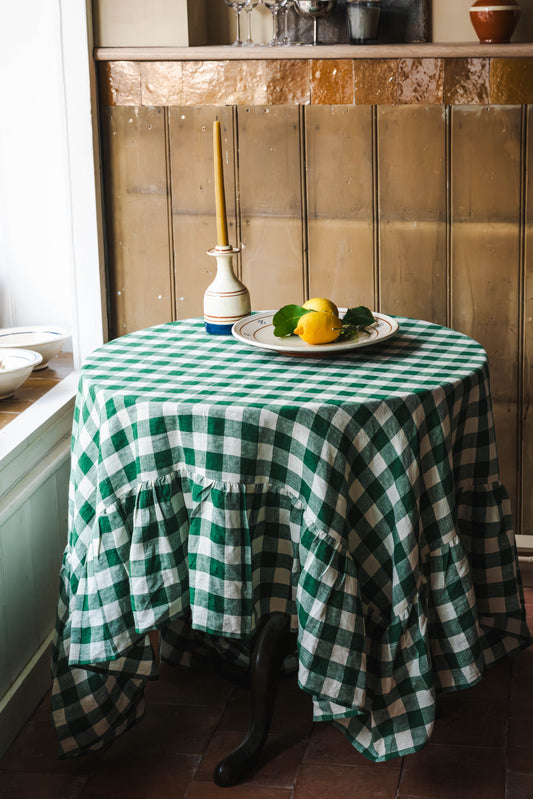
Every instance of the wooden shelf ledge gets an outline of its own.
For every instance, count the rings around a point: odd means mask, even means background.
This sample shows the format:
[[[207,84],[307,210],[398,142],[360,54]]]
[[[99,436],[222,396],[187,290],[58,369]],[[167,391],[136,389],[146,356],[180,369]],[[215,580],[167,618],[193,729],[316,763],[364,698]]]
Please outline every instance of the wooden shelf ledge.
[[[363,45],[310,45],[279,47],[260,46],[250,47],[215,46],[181,47],[103,47],[95,49],[94,56],[97,61],[211,61],[286,60],[365,59],[418,58],[533,58],[533,43],[517,43],[484,45],[474,41],[457,43],[422,43]]]

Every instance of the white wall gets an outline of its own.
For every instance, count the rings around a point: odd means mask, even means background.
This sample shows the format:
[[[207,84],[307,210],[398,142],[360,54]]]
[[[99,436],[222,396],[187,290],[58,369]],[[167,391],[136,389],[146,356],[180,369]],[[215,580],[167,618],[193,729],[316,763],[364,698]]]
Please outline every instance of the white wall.
[[[2,88],[2,112],[0,116],[0,263],[0,326],[51,323],[72,327],[72,291],[71,274],[72,250],[69,191],[69,164],[66,158],[67,144],[59,0],[19,0],[2,4],[2,22],[0,26],[0,84]]]
[[[73,346],[76,364],[103,339],[104,318],[102,292],[103,257],[97,211],[98,193],[94,154],[96,150],[95,119],[92,107],[94,88],[91,84],[92,60],[88,42],[90,9],[84,0],[18,0],[11,3],[3,3],[0,30],[0,84],[2,88],[2,112],[0,116],[0,327],[34,324],[57,324],[73,330]]]
[[[207,14],[206,0],[98,0],[94,4],[94,33],[97,46],[117,47],[122,46],[182,46],[207,44]],[[220,4],[225,7],[224,0],[215,0]]]
[[[96,46],[107,47],[130,46],[184,46],[230,44],[235,37],[235,18],[233,10],[227,6],[223,0],[94,0],[94,33]],[[252,32],[255,43],[268,43],[272,37],[272,25],[271,12],[262,5],[256,8],[252,15]],[[241,13],[241,38],[246,38],[247,32],[246,14]]]
[[[180,20],[184,15],[184,6],[188,3],[189,9],[196,9],[201,2],[205,8],[208,44],[230,44],[235,34],[234,13],[223,0],[136,0],[94,0],[98,22],[97,29],[97,44],[102,46],[137,45],[179,46],[188,44],[185,27],[179,35]],[[469,9],[475,0],[432,0],[432,40],[436,42],[478,42],[469,18]],[[271,14],[262,4],[253,13],[253,38],[256,43],[268,43],[272,37]],[[533,41],[533,0],[520,0],[522,16],[512,41]],[[243,27],[241,38],[245,38],[246,21],[244,12],[241,16]],[[193,36],[190,44],[204,44],[198,38]]]

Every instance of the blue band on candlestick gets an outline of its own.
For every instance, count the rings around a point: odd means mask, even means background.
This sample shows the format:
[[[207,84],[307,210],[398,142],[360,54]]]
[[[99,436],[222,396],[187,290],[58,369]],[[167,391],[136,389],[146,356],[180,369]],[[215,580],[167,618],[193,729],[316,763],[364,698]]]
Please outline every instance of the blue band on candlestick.
[[[208,334],[219,335],[231,335],[233,324],[225,325],[221,325],[205,322],[204,321],[206,331]]]

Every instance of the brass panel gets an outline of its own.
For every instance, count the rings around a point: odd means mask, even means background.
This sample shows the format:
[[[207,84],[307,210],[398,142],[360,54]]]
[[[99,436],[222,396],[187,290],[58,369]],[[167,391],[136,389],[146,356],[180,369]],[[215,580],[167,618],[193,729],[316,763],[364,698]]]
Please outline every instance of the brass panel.
[[[267,103],[274,105],[287,104],[309,104],[311,96],[310,69],[310,64],[308,60],[268,60],[266,64],[267,84],[266,88],[267,94]]]
[[[237,111],[239,150],[239,174],[243,281],[250,291],[253,310],[276,308],[281,304],[302,302],[304,293],[304,266],[302,228],[301,148],[300,111],[297,107],[272,106],[268,107],[239,107]]]
[[[453,327],[470,335],[486,348],[489,358],[498,444],[503,481],[510,493],[515,511],[517,506],[518,403],[520,292],[521,137],[521,109],[516,107],[500,107],[480,108],[455,106],[452,113],[452,207],[451,251],[452,261],[451,321]]]
[[[379,225],[379,308],[382,312],[410,316],[445,325],[447,319],[446,242],[447,205],[446,190],[446,117],[444,108],[437,106],[382,106],[377,109]]]
[[[525,167],[525,175],[526,209],[524,234],[525,242],[524,318],[523,382],[522,415],[522,514],[521,533],[533,535],[533,495],[531,479],[533,472],[533,316],[533,149],[528,136]],[[533,130],[533,105],[527,108],[527,131]]]
[[[231,108],[202,107],[198,108],[169,108],[170,179],[172,202],[172,227],[175,293],[177,318],[203,315],[203,295],[216,274],[216,261],[205,252],[216,245],[216,232],[213,151],[213,122],[218,118],[221,123],[224,174],[229,240],[234,246],[238,240],[236,225],[234,134],[233,112]]]
[[[306,156],[309,269],[309,295],[332,298],[339,306],[351,307],[362,304],[374,308],[376,301],[374,293],[374,241],[372,109],[368,106],[312,106],[306,110]]]
[[[224,80],[225,62],[209,61],[197,62],[196,61],[184,62],[182,67],[183,81],[184,103],[189,106],[198,106],[221,105],[225,104],[225,85]]]
[[[355,59],[354,64],[354,102],[359,105],[382,104],[395,105],[398,100],[398,59]]]
[[[487,104],[489,100],[489,88],[490,58],[451,58],[444,61],[444,92],[443,101],[447,104]]]
[[[100,98],[103,106],[141,106],[141,62],[121,61],[111,61],[99,64],[99,71]]]
[[[257,105],[263,105],[267,103],[267,61],[251,60],[249,61],[229,61],[225,63],[224,72],[224,104]]]
[[[183,75],[181,62],[149,62],[141,62],[141,80],[142,106],[171,106],[183,104]]]
[[[524,104],[533,102],[533,58],[495,58],[491,60],[490,75],[490,102],[494,104]]]
[[[316,104],[351,104],[354,100],[354,82],[353,61],[345,59],[341,60],[314,60],[311,70],[311,103]]]
[[[406,57],[354,58],[350,56],[318,58],[257,57],[249,51],[241,61],[230,57],[224,60],[178,59],[166,60],[163,50],[157,53],[160,60],[114,60],[98,63],[102,105],[236,105],[379,104],[522,104],[533,102],[533,57],[490,57],[485,50],[484,57]]]
[[[171,319],[170,263],[165,133],[165,111],[161,109],[110,107],[103,112],[105,184],[108,245],[111,265],[109,288],[109,297],[112,337]]]
[[[444,59],[434,58],[403,58],[398,60],[398,102],[409,104],[440,104],[443,100],[444,70]]]

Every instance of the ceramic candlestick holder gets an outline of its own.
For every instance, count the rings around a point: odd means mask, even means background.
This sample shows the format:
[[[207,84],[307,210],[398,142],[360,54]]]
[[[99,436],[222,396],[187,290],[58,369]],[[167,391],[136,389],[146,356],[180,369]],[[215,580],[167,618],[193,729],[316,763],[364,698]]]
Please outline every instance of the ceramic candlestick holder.
[[[216,277],[204,293],[204,320],[207,333],[217,335],[230,335],[233,324],[244,317],[249,315],[251,311],[250,296],[248,290],[236,276],[233,269],[233,256],[241,250],[237,248],[219,245],[207,251],[208,256],[216,258],[217,264]]]

